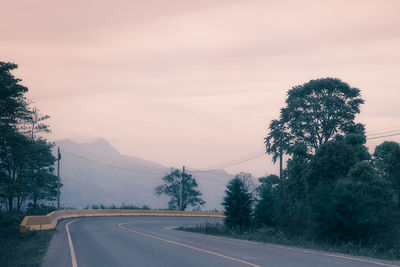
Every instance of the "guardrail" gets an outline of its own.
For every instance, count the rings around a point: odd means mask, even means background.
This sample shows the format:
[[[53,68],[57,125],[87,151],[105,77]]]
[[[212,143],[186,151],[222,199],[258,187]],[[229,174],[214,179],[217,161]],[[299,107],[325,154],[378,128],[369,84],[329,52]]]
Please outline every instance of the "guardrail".
[[[55,211],[46,215],[42,216],[25,216],[20,226],[20,232],[26,232],[32,230],[47,230],[54,229],[57,225],[58,221],[63,219],[70,218],[81,217],[104,216],[177,216],[200,217],[212,217],[223,218],[225,217],[224,213],[220,212],[207,212],[185,211],[156,210],[140,210],[118,209],[91,209],[87,210],[63,210]]]

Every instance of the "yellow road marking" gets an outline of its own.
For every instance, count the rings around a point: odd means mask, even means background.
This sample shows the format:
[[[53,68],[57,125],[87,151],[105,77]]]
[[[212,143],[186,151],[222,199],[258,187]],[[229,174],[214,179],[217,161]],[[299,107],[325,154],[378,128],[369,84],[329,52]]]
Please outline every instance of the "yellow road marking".
[[[71,257],[72,262],[72,266],[75,267],[77,267],[77,263],[75,254],[73,245],[68,225],[74,221],[71,221],[66,224],[66,229],[68,237],[69,244]]]
[[[214,252],[207,250],[199,248],[182,243],[166,239],[160,237],[145,233],[134,230],[123,226],[123,224],[128,224],[126,223],[121,223],[117,225],[122,229],[123,229],[145,236],[162,241],[176,245],[188,248],[199,251],[205,253],[213,255],[227,259],[241,263],[251,266],[256,267],[260,267],[260,265],[257,265],[237,258],[231,257]]]

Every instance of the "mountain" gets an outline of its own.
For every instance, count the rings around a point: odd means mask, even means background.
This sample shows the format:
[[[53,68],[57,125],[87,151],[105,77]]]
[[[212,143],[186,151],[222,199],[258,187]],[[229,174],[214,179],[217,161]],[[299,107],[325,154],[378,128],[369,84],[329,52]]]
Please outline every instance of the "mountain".
[[[91,143],[78,143],[68,139],[55,141],[55,148],[60,147],[61,152],[60,175],[63,186],[61,190],[61,204],[65,207],[83,208],[95,204],[114,205],[119,206],[124,203],[140,206],[146,205],[152,208],[167,208],[168,198],[163,196],[159,197],[154,194],[154,188],[161,183],[161,177],[169,173],[170,169],[158,163],[135,157],[122,155],[104,139],[99,139]],[[206,204],[201,208],[205,210],[222,209],[221,204],[226,184],[233,176],[222,170],[218,170],[206,172],[192,170],[187,171],[195,177]]]

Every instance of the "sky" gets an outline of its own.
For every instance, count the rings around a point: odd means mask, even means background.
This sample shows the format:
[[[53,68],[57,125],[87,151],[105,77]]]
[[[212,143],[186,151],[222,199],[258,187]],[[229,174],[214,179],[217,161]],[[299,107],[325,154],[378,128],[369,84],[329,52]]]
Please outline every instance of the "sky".
[[[356,121],[366,124],[367,135],[400,129],[400,15],[400,0],[327,1],[187,0],[107,1],[103,0],[65,1],[44,0],[40,1],[21,0],[2,2],[0,12],[0,61],[15,62],[19,67],[14,73],[29,89],[27,96],[43,114],[50,115],[51,134],[47,138],[52,141],[67,138],[80,142],[90,142],[100,138],[106,139],[121,153],[158,162],[168,167],[185,167],[195,169],[207,169],[237,160],[243,160],[262,153],[269,122],[278,117],[280,108],[284,106],[287,90],[316,78],[336,77],[360,89],[365,102]],[[231,174],[244,171],[260,176],[278,172],[269,156],[265,155],[225,169]],[[399,136],[369,140],[367,144],[371,150],[386,139],[400,142]]]

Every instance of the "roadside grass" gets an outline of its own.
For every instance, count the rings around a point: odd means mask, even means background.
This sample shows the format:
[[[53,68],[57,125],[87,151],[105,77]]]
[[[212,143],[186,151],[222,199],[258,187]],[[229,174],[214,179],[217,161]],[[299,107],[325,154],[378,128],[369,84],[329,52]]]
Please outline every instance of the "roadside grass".
[[[227,228],[224,224],[216,222],[218,223],[207,223],[190,227],[185,225],[175,229],[178,230],[213,235],[262,242],[295,247],[306,249],[316,250],[337,253],[347,254],[355,256],[368,257],[386,260],[396,261],[400,260],[400,241],[397,245],[390,249],[383,249],[379,244],[368,246],[363,246],[360,244],[350,242],[346,243],[330,243],[311,239],[307,239],[301,236],[295,236],[286,234],[283,230],[270,227],[264,227],[241,232]]]
[[[0,266],[40,266],[43,257],[46,251],[54,231],[55,230],[43,231],[35,231],[24,233],[20,233],[19,228],[21,222],[25,214],[16,214],[0,213]]]

